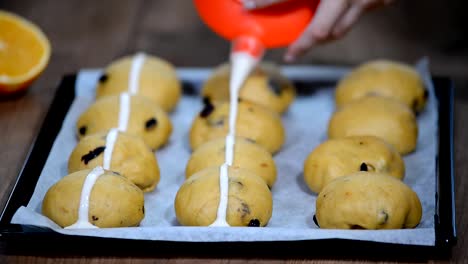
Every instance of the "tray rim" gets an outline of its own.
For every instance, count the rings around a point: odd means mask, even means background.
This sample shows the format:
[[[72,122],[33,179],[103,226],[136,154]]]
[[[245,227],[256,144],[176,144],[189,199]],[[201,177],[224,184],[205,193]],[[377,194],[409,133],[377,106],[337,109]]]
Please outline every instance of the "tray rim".
[[[328,244],[335,246],[341,244],[347,248],[353,248],[346,255],[361,256],[360,251],[366,248],[364,252],[367,259],[370,252],[380,252],[380,257],[384,253],[391,257],[395,257],[394,252],[400,252],[404,249],[408,250],[412,256],[416,252],[420,252],[419,256],[435,257],[450,254],[450,250],[456,241],[454,182],[453,132],[454,126],[454,86],[452,80],[447,77],[432,77],[434,85],[435,95],[438,99],[439,120],[439,150],[436,156],[436,203],[435,226],[436,240],[434,246],[420,246],[340,239],[306,240],[262,242],[190,242],[144,241],[140,244],[150,244],[152,248],[157,245],[160,249],[169,246],[198,248],[197,255],[203,252],[201,245],[209,245],[208,248],[221,247],[216,253],[223,253],[222,244],[239,247],[245,253],[249,253],[249,249],[255,243],[256,257],[262,251],[269,252],[274,244],[287,245],[289,253],[295,252],[295,256],[303,255],[311,257],[318,254],[324,254],[327,250],[322,250],[313,254],[306,249],[311,246],[323,248]],[[62,123],[75,96],[76,72],[64,76],[57,89],[47,114],[26,158],[13,186],[0,216],[0,239],[8,242],[12,245],[25,239],[33,241],[49,240],[57,242],[61,245],[67,244],[72,245],[81,241],[93,241],[85,244],[98,244],[103,241],[113,241],[109,244],[128,244],[130,239],[115,239],[92,237],[63,235],[52,231],[50,229],[31,226],[10,224],[11,217],[20,205],[27,205],[30,199],[38,178],[48,156],[41,155],[44,151],[49,152],[61,127]],[[20,192],[27,188],[32,191],[25,195]],[[159,253],[171,252],[167,248]],[[337,254],[336,250],[329,252],[333,255]],[[281,251],[275,251],[278,255]],[[135,243],[137,239],[130,242]]]

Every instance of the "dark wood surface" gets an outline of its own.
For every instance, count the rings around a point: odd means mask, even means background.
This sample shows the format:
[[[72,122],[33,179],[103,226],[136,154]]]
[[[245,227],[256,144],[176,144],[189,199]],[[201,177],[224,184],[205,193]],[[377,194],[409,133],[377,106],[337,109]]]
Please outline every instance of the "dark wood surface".
[[[119,56],[141,50],[157,55],[171,61],[177,66],[213,66],[225,61],[229,46],[204,27],[194,11],[191,1],[185,0],[124,1],[56,0],[12,0],[0,2],[0,8],[17,13],[33,21],[43,29],[52,43],[53,53],[49,66],[41,77],[32,85],[27,93],[19,97],[0,100],[0,199],[0,207],[4,204],[51,102],[57,85],[63,75],[83,68],[102,67]],[[468,235],[468,216],[464,209],[468,207],[466,190],[468,186],[468,153],[465,148],[467,144],[468,116],[467,76],[468,70],[468,35],[463,13],[467,5],[465,1],[400,1],[397,5],[365,17],[345,39],[317,49],[302,59],[299,63],[316,64],[333,64],[350,65],[374,58],[383,57],[411,62],[425,55],[430,56],[434,73],[447,75],[456,79],[455,130],[455,157],[457,226],[458,242],[450,259],[429,261],[433,263],[467,262]],[[207,259],[177,258],[165,259],[131,257],[122,258],[110,257],[50,257],[10,255],[1,254],[0,263],[143,263],[245,263],[330,263],[336,260],[317,259],[313,260]],[[270,59],[279,60],[283,51],[277,49],[269,54]],[[4,246],[0,243],[0,253]]]

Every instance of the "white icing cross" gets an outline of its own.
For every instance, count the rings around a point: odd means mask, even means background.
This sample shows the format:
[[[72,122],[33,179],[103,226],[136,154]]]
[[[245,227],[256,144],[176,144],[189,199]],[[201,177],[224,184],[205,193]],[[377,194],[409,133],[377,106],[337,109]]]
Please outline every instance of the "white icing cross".
[[[139,83],[141,70],[144,64],[145,59],[146,55],[145,54],[140,52],[135,55],[132,61],[132,63],[129,75],[129,89],[128,89],[130,94],[137,94],[139,89]]]
[[[116,141],[117,140],[119,131],[117,129],[113,128],[108,133],[106,137],[106,144],[104,152],[103,163],[103,168],[106,170],[110,170],[112,155]]]
[[[105,173],[104,169],[102,167],[98,166],[91,171],[87,176],[83,184],[78,212],[78,218],[76,222],[72,225],[65,227],[65,229],[78,229],[95,228],[99,228],[89,222],[89,201],[91,192],[95,183],[99,177]]]
[[[120,94],[120,106],[119,115],[118,126],[118,130],[124,133],[127,129],[130,113],[131,95],[125,92]]]

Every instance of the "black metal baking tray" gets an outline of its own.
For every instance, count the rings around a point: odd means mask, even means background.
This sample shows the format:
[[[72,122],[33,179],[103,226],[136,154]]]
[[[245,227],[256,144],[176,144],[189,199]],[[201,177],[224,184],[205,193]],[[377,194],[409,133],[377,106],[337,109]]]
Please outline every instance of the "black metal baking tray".
[[[434,246],[419,246],[340,239],[261,242],[182,242],[148,241],[61,235],[47,228],[23,225],[10,224],[11,218],[20,206],[26,206],[32,195],[45,162],[70,106],[74,99],[76,75],[66,75],[57,89],[55,96],[38,135],[16,180],[0,218],[0,234],[5,252],[13,254],[48,255],[119,255],[197,256],[212,257],[216,256],[243,257],[259,257],[272,258],[281,257],[306,258],[317,257],[381,259],[420,259],[448,257],[456,240],[454,190],[453,149],[454,88],[451,79],[443,77],[434,77],[435,94],[438,100],[439,120],[439,147],[436,159],[436,205],[435,226],[436,240]],[[299,92],[307,92],[312,87],[322,86],[324,83],[304,83],[296,82]],[[194,93],[194,85],[184,81],[184,92]]]

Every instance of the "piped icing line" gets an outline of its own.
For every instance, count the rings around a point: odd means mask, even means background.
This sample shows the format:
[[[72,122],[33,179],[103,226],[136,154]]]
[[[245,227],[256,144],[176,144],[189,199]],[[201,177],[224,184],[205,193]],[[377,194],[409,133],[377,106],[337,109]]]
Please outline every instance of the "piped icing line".
[[[217,216],[215,220],[210,226],[211,227],[228,227],[230,226],[227,220],[228,195],[228,187],[229,183],[228,172],[229,167],[225,162],[220,168],[220,198],[217,212]]]
[[[102,167],[98,166],[91,171],[87,176],[84,181],[81,193],[80,202],[78,210],[78,218],[76,222],[72,225],[65,227],[65,229],[78,229],[95,228],[99,228],[89,222],[89,201],[91,192],[98,178],[105,173],[104,169]]]
[[[236,123],[238,111],[238,103],[239,91],[249,74],[258,62],[258,58],[252,57],[249,53],[239,52],[233,54],[231,58],[232,62],[232,67],[230,83],[230,96],[229,119],[229,128],[225,143],[225,162],[220,168],[219,184],[220,196],[216,220],[209,226],[214,227],[228,227],[230,226],[227,221],[228,199],[229,195],[229,166],[232,166],[234,159],[234,152],[236,129]]]
[[[106,170],[110,170],[111,163],[112,159],[112,155],[119,131],[115,128],[112,128],[108,133],[106,137],[106,143],[104,152],[103,163],[103,168]]]
[[[128,89],[130,94],[137,94],[139,89],[139,84],[141,71],[144,64],[145,58],[146,60],[146,56],[144,53],[140,52],[135,55],[132,61],[132,63],[129,75],[129,89]]]
[[[225,149],[226,147],[225,156],[225,164],[229,165],[227,166],[232,166],[233,164],[234,158],[234,154],[235,136],[235,130],[234,132],[227,135],[225,141]]]
[[[131,96],[130,94],[125,92],[120,94],[120,106],[118,124],[118,130],[124,133],[127,129],[129,118],[130,112]]]

